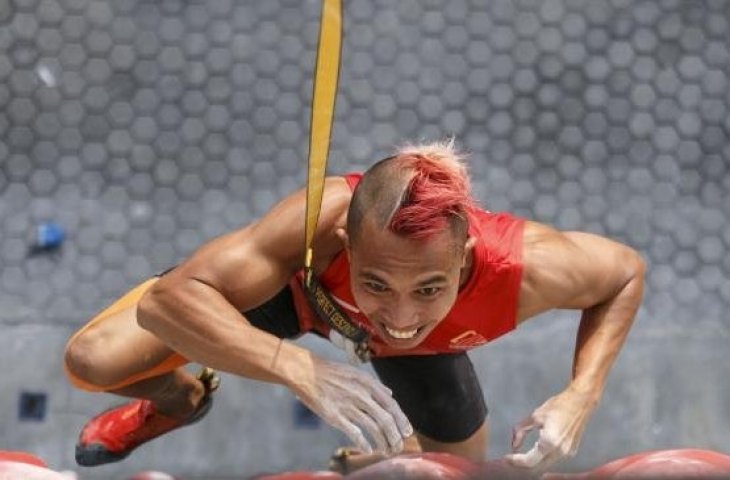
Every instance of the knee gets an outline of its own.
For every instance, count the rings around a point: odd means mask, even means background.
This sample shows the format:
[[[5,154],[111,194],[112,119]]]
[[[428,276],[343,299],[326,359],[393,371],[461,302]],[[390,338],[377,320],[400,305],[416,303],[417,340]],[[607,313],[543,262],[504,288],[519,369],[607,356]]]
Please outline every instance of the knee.
[[[102,391],[119,380],[114,377],[108,363],[108,355],[105,351],[105,342],[103,338],[92,330],[78,335],[71,339],[66,346],[64,357],[64,367],[68,378],[73,385],[84,390],[95,391]]]

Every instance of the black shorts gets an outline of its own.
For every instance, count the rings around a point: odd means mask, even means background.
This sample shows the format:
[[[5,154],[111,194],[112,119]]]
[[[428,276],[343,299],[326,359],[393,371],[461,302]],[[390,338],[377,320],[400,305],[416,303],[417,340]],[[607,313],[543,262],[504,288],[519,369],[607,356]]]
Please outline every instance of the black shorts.
[[[470,359],[465,353],[389,357],[372,359],[372,364],[381,381],[393,391],[393,395],[417,431],[431,439],[442,442],[457,442],[466,440],[482,426],[487,416],[487,409],[479,382]],[[288,286],[261,306],[243,313],[251,324],[280,338],[294,338],[301,334],[291,291]]]

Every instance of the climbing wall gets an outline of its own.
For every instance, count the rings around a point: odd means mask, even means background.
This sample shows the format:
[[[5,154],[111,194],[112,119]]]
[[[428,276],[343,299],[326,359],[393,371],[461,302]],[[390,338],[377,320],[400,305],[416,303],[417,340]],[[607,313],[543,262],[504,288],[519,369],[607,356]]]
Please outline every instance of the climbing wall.
[[[584,468],[640,450],[681,446],[722,449],[730,445],[726,355],[730,332],[727,309],[730,305],[730,142],[730,3],[722,1],[536,1],[344,1],[345,27],[342,68],[329,173],[364,169],[404,142],[453,137],[471,156],[474,194],[487,210],[509,210],[560,229],[593,231],[629,244],[641,252],[649,266],[644,305],[577,456],[563,468]],[[60,368],[64,340],[93,314],[136,283],[180,261],[209,238],[248,224],[304,182],[311,87],[320,5],[315,1],[149,0],[0,0],[0,329],[0,362],[6,369],[0,397],[0,448],[28,450],[43,456],[56,468],[73,468],[73,440],[84,421],[116,400],[71,390]],[[84,478],[103,478],[152,466],[175,473],[206,476],[320,466],[343,438],[302,411],[285,389],[229,377],[208,421],[154,443],[119,465],[81,472]],[[542,317],[473,355],[491,408],[492,457],[507,452],[511,426],[566,384],[578,314],[563,312]],[[340,357],[322,342],[307,340],[305,344],[325,356]]]

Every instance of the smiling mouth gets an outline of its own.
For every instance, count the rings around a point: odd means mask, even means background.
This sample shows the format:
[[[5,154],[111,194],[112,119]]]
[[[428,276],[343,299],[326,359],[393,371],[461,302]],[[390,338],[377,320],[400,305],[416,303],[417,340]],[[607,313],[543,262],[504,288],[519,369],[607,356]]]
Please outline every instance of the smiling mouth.
[[[383,325],[384,328],[388,335],[395,339],[404,340],[412,339],[424,329],[424,326],[419,327],[414,329],[405,330],[401,330],[393,329],[387,326]]]

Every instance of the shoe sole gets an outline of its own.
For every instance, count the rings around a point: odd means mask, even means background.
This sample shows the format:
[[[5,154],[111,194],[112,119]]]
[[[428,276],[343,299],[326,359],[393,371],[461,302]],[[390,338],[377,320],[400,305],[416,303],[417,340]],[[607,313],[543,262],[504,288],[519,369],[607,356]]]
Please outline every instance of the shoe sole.
[[[75,458],[78,465],[88,467],[101,465],[120,461],[130,455],[134,449],[121,452],[114,452],[107,450],[102,444],[91,444],[83,446],[81,445],[76,445],[75,454]]]

